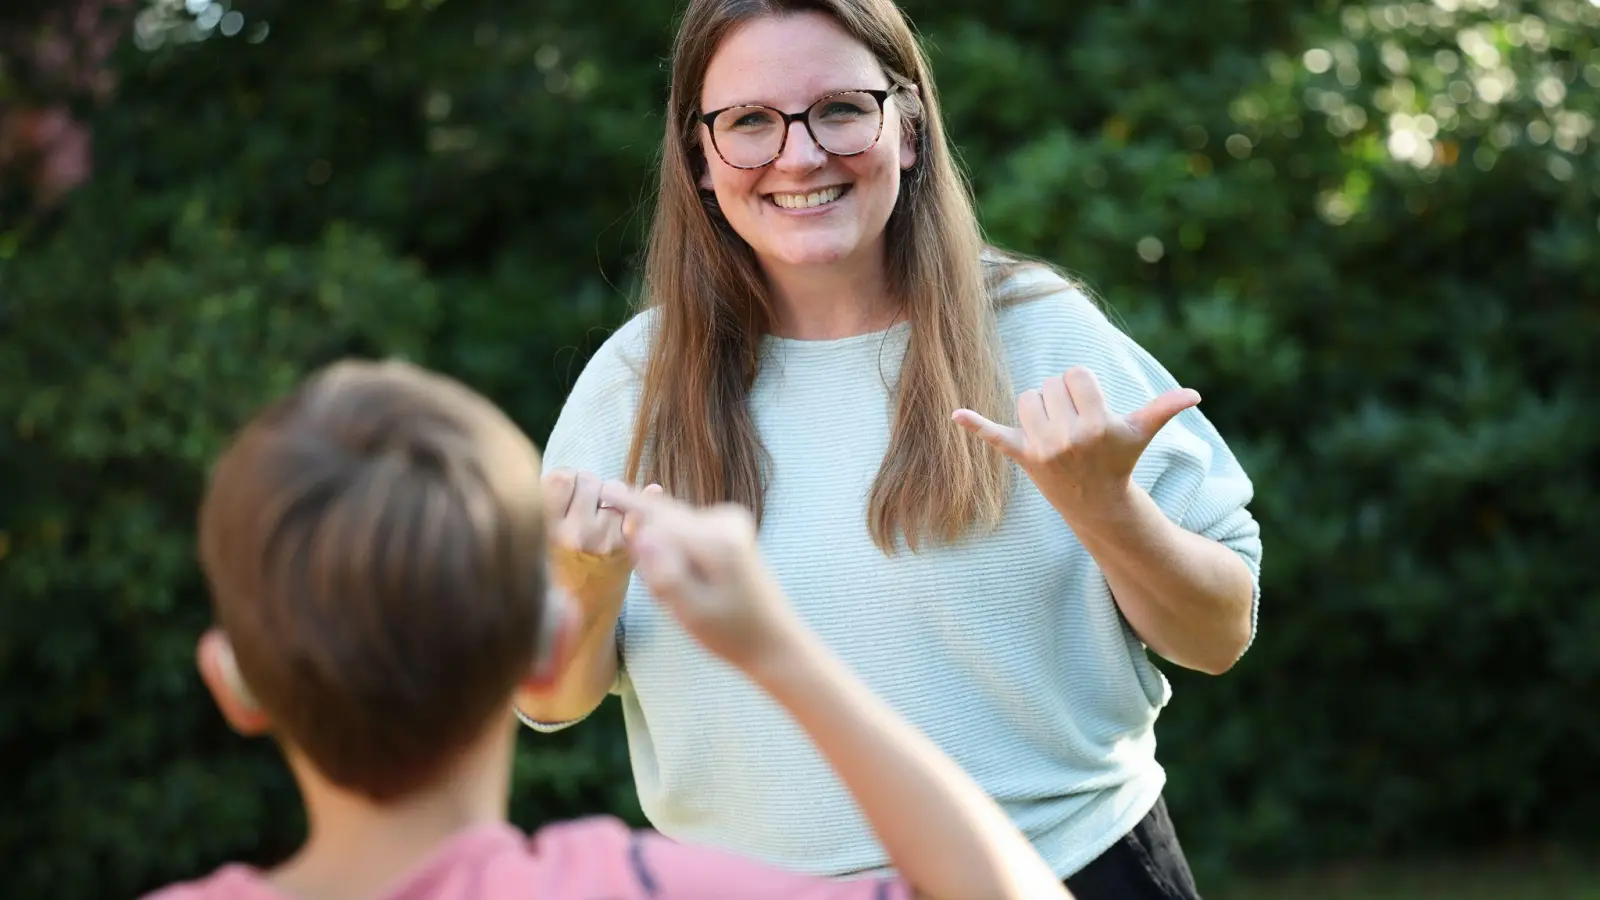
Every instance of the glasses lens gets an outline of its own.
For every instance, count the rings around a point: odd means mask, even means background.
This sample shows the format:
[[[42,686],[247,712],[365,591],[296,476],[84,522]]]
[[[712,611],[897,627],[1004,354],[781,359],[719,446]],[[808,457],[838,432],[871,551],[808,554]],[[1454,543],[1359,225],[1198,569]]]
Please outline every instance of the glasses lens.
[[[713,126],[713,136],[718,150],[726,161],[733,166],[757,166],[767,163],[777,156],[783,140],[784,130],[782,120],[773,110],[755,106],[729,108],[716,117]]]
[[[823,149],[833,154],[848,155],[860,153],[870,148],[879,137],[882,114],[881,107],[872,95],[864,92],[846,92],[826,98],[811,109],[808,123]]]

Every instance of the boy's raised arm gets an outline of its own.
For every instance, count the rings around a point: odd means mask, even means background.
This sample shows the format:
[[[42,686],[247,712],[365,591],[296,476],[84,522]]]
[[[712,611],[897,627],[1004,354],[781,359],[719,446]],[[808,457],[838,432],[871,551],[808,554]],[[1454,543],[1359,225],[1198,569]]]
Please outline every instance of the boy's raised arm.
[[[637,524],[629,543],[637,571],[654,595],[699,642],[744,672],[794,716],[851,791],[906,884],[927,900],[1070,898],[1067,888],[995,803],[951,759],[862,684],[793,613],[760,557],[753,520],[746,511],[731,506],[698,511],[668,499],[619,491],[607,501],[628,511]],[[833,881],[792,895],[817,898],[876,897],[881,885]],[[779,896],[746,890],[741,896]]]

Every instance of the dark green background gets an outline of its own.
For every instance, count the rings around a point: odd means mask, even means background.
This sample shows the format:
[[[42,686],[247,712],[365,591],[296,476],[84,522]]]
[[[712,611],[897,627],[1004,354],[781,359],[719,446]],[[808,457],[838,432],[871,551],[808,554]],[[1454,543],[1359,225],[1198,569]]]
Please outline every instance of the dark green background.
[[[1393,3],[920,0],[905,5],[928,42],[950,123],[992,239],[1080,273],[1132,334],[1194,388],[1254,476],[1266,550],[1260,639],[1240,667],[1220,680],[1169,670],[1177,693],[1159,731],[1174,815],[1202,873],[1401,854],[1473,854],[1595,840],[1600,794],[1586,790],[1600,755],[1600,591],[1597,587],[1600,363],[1600,177],[1591,130],[1600,110],[1600,9],[1588,2]],[[239,857],[269,862],[293,846],[302,826],[292,785],[269,745],[232,737],[208,703],[192,667],[193,641],[208,619],[192,551],[194,506],[205,466],[230,428],[316,363],[344,353],[401,354],[460,376],[493,396],[541,440],[585,357],[627,313],[659,136],[674,3],[627,0],[246,2],[192,15],[77,0],[56,6],[103,11],[115,89],[99,100],[30,59],[48,3],[9,3],[0,17],[0,118],[66,104],[94,132],[93,176],[58,205],[42,206],[23,163],[0,167],[0,849],[7,897],[117,897]],[[514,807],[518,824],[609,809],[639,820],[615,707],[562,736],[523,736]],[[1425,144],[1432,160],[1395,158]]]

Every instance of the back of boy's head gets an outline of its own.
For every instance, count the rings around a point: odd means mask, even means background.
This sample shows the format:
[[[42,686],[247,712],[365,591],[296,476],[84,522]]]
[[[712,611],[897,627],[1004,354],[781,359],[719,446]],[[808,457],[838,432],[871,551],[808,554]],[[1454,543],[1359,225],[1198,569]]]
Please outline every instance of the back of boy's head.
[[[263,411],[240,432],[215,466],[200,512],[200,553],[219,627],[229,637],[247,690],[271,719],[276,736],[292,745],[330,781],[380,803],[425,787],[499,718],[511,716],[510,696],[533,664],[546,598],[546,551],[538,450],[495,406],[460,384],[403,363],[341,362],[312,375],[298,390]]]

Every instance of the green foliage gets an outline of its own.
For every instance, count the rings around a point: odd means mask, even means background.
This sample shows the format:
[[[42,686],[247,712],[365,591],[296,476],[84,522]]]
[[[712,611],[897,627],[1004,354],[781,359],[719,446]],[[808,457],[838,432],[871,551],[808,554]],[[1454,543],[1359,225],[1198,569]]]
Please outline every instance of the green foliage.
[[[1195,388],[1256,479],[1266,547],[1261,635],[1245,662],[1221,680],[1171,671],[1178,691],[1159,733],[1185,845],[1207,868],[1594,837],[1595,800],[1573,791],[1600,750],[1600,725],[1582,712],[1600,684],[1600,599],[1587,557],[1597,532],[1600,368],[1584,351],[1600,343],[1600,169],[1590,145],[1600,106],[1600,7],[1570,0],[1381,4],[1230,2],[1212,4],[921,0],[907,5],[930,45],[950,126],[996,242],[1048,257],[1084,277],[1135,336]],[[658,142],[673,8],[667,4],[493,4],[477,0],[299,5],[238,0],[194,21],[177,6],[150,6],[115,59],[116,99],[87,115],[97,148],[93,178],[56,212],[32,212],[14,190],[0,191],[0,756],[10,774],[0,846],[18,896],[119,896],[238,857],[269,863],[294,846],[302,827],[288,775],[266,746],[229,735],[192,674],[192,643],[209,616],[193,558],[193,511],[208,461],[241,418],[317,363],[345,353],[407,356],[468,379],[542,439],[585,357],[625,314]],[[640,821],[615,708],[563,735],[523,737],[512,812],[520,824],[606,809]]]
[[[1160,733],[1173,806],[1196,854],[1213,866],[1229,855],[1262,862],[1594,835],[1590,809],[1564,790],[1600,748],[1600,729],[1563,710],[1599,688],[1597,585],[1583,558],[1600,524],[1595,495],[1600,428],[1590,413],[1600,372],[1587,350],[1600,341],[1600,167],[1588,143],[1600,106],[1600,10],[1575,3],[1348,5],[1290,19],[1297,34],[1284,40],[1263,3],[1207,9],[1205,26],[1164,6],[1061,10],[1059,26],[1021,15],[953,26],[938,61],[960,139],[981,134],[993,152],[967,154],[996,240],[1058,260],[1085,275],[1141,341],[1200,392],[1255,477],[1267,551],[1260,641],[1233,675],[1215,683],[1183,673]],[[1020,97],[1016,127],[984,103],[994,96]],[[1071,42],[1020,39],[1036,30]]]
[[[1301,873],[1286,877],[1229,879],[1220,890],[1208,890],[1206,896],[1224,900],[1279,900],[1288,896],[1308,900],[1498,900],[1509,896],[1524,900],[1600,900],[1600,874],[1592,860],[1584,861],[1540,854],[1532,858],[1508,862],[1500,860],[1489,862],[1456,860],[1399,866],[1344,866]]]
[[[0,630],[0,666],[9,689],[0,693],[0,733],[5,734],[15,808],[0,820],[0,839],[23,885],[62,896],[93,896],[109,884],[127,887],[242,846],[280,847],[290,835],[292,790],[264,747],[246,748],[224,736],[192,673],[193,642],[208,617],[191,550],[193,514],[206,467],[229,433],[260,405],[288,389],[308,366],[348,353],[369,351],[418,356],[437,319],[438,293],[416,264],[397,259],[370,233],[336,224],[302,247],[246,238],[193,202],[183,207],[158,254],[116,254],[125,233],[104,210],[77,210],[52,241],[9,272],[7,326],[26,339],[0,345],[0,421],[6,422],[0,464],[7,500],[0,526],[8,556],[0,570],[5,625]]]

